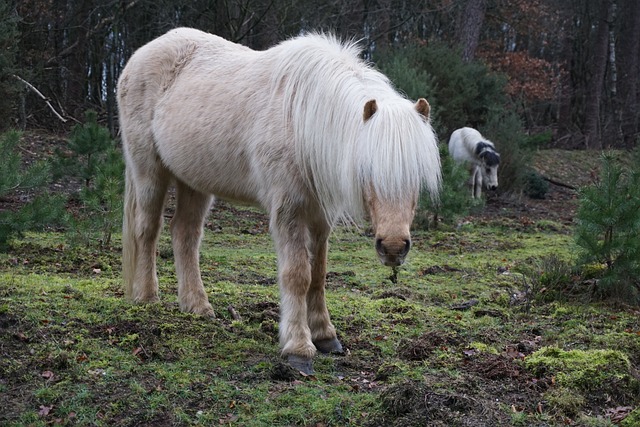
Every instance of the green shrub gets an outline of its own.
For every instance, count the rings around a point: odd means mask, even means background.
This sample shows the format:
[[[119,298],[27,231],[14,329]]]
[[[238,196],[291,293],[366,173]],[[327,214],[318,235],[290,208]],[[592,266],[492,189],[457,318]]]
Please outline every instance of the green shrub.
[[[640,304],[640,284],[638,278],[640,274],[640,170],[637,162],[630,168],[624,168],[612,153],[604,153],[602,157],[602,166],[599,178],[595,183],[580,190],[579,205],[577,216],[578,221],[575,231],[575,239],[581,250],[578,264],[583,267],[593,264],[599,264],[604,266],[594,292],[601,297],[612,297],[634,304]]]
[[[56,150],[56,160],[54,163],[54,176],[57,180],[63,177],[74,177],[83,179],[85,187],[90,187],[92,180],[96,174],[98,166],[104,162],[104,154],[115,145],[107,128],[99,125],[97,121],[97,112],[90,110],[85,113],[85,123],[74,126],[71,131],[66,151],[60,150]]]
[[[481,62],[466,63],[462,61],[459,52],[440,42],[430,42],[425,45],[415,44],[400,48],[395,48],[376,53],[374,59],[378,67],[390,77],[397,87],[411,97],[426,97],[432,106],[436,127],[441,135],[450,135],[455,129],[465,126],[477,127],[486,122],[491,110],[502,109],[506,101],[504,89],[506,81],[503,76],[492,72]]]
[[[45,189],[49,181],[50,169],[49,164],[42,161],[35,163],[26,169],[22,167],[22,158],[17,148],[21,134],[15,131],[10,131],[0,136],[0,197],[5,198],[13,194],[21,193],[32,200],[19,209],[0,211],[0,250],[6,250],[11,238],[19,236],[25,231],[42,229],[48,226],[53,226],[63,224],[65,218],[63,202],[63,198],[50,196]]]
[[[122,156],[110,134],[108,129],[98,124],[96,112],[88,111],[86,115],[86,122],[73,128],[69,139],[68,152],[64,154],[60,152],[56,166],[57,176],[67,179],[71,177],[80,178],[84,183],[84,187],[79,191],[80,208],[73,220],[73,230],[81,242],[90,242],[97,235],[101,245],[108,246],[111,241],[112,234],[119,229],[122,219],[122,215],[124,184],[124,164]]]
[[[525,148],[525,135],[521,119],[515,113],[505,110],[497,109],[489,112],[486,124],[479,128],[482,134],[495,143],[496,149],[500,154],[499,181],[498,192],[520,194],[524,191],[527,172],[531,163],[531,152]]]
[[[547,194],[549,190],[549,183],[538,173],[535,170],[531,169],[524,175],[524,190],[526,195],[531,198],[536,199],[545,199]]]
[[[432,108],[430,112],[430,119],[433,126],[437,129],[438,117],[438,109],[433,107],[434,98],[433,97],[434,90],[433,77],[422,69],[412,65],[408,57],[401,55],[388,56],[385,61],[378,64],[381,70],[393,83],[398,90],[406,95],[409,99],[416,100],[420,98],[425,98],[429,101]]]

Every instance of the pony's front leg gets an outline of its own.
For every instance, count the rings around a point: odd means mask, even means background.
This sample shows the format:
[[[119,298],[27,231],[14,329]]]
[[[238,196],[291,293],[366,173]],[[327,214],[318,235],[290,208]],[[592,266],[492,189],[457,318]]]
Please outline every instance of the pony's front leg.
[[[279,333],[282,356],[287,357],[289,364],[293,367],[308,374],[313,372],[312,359],[315,354],[316,349],[311,339],[311,332],[307,322],[307,295],[311,282],[311,269],[310,256],[308,248],[309,236],[308,229],[295,218],[288,218],[282,215],[272,216],[270,228],[275,242],[278,258],[278,270],[280,294],[280,322]]]
[[[333,353],[343,353],[343,349],[341,344],[337,337],[335,327],[331,322],[328,310],[326,305],[325,292],[326,270],[328,243],[328,237],[330,232],[330,228],[328,224],[324,223],[320,226],[312,229],[311,238],[311,253],[312,257],[311,264],[311,283],[310,288],[307,294],[308,323],[311,333],[312,341],[318,351],[326,354]]]
[[[472,184],[472,197],[477,199],[481,197],[483,182],[482,173],[479,166],[476,166],[473,171]]]
[[[211,205],[211,196],[197,192],[178,181],[177,190],[176,212],[171,222],[172,241],[178,282],[178,297],[181,310],[210,317],[214,317],[214,311],[209,301],[202,282],[199,265],[199,248],[203,232],[204,221]]]

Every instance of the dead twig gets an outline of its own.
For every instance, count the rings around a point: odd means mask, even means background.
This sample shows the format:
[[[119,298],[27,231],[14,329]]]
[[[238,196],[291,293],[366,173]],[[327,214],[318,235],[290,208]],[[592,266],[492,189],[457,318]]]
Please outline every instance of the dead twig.
[[[49,99],[40,92],[37,88],[27,81],[20,77],[14,74],[13,77],[17,79],[27,86],[27,87],[43,99],[48,106],[52,111],[61,121],[65,122],[68,120],[67,119],[61,116],[55,109],[51,104]]]
[[[552,184],[566,188],[576,191],[579,190],[574,186],[570,185],[546,176],[542,175],[540,175],[543,179]]]
[[[232,305],[229,305],[227,308],[230,314],[235,321],[241,321],[242,319],[238,312],[235,309]]]

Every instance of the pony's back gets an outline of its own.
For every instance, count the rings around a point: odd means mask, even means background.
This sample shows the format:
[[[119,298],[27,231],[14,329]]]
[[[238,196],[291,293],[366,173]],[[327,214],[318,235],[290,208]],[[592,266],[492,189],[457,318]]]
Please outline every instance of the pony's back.
[[[142,114],[150,121],[157,104],[158,99],[177,77],[184,66],[195,57],[204,46],[216,45],[222,53],[225,49],[232,50],[236,45],[220,37],[190,28],[177,28],[142,46],[133,54],[127,63],[118,81],[117,95],[121,118],[126,122],[128,117],[134,114]]]
[[[448,148],[449,153],[453,159],[460,163],[467,162],[475,164],[479,164],[479,160],[475,154],[475,147],[481,142],[494,147],[493,143],[485,138],[480,132],[475,129],[468,127],[464,127],[454,131],[449,139]]]

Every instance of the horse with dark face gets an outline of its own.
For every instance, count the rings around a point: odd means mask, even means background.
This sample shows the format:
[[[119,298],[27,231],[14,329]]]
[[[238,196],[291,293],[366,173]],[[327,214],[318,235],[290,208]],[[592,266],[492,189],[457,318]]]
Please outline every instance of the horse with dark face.
[[[500,161],[500,155],[495,149],[494,143],[486,139],[476,130],[472,128],[466,127],[457,130],[453,132],[450,138],[448,146],[450,154],[455,161],[460,164],[468,164],[471,176],[470,181],[472,198],[481,198],[483,184],[487,190],[496,190],[498,186],[498,169]]]
[[[137,50],[128,62],[118,82],[118,104],[126,168],[126,182],[123,233],[123,272],[127,298],[138,303],[159,301],[155,256],[167,191],[172,182],[176,189],[176,210],[170,226],[177,273],[179,306],[183,311],[209,316],[215,315],[202,282],[199,266],[199,249],[205,218],[215,197],[258,205],[270,214],[270,230],[278,256],[278,277],[281,299],[280,340],[282,353],[293,367],[312,373],[312,358],[317,350],[327,353],[343,351],[325,304],[325,282],[328,238],[333,226],[342,221],[354,222],[369,215],[375,232],[375,248],[381,263],[392,267],[403,263],[411,245],[410,227],[421,188],[426,188],[436,198],[440,183],[440,166],[436,138],[429,122],[429,104],[424,98],[413,103],[398,94],[385,76],[362,61],[355,43],[343,43],[328,35],[310,34],[286,41],[264,51],[256,51],[198,30],[183,28],[173,30]]]

